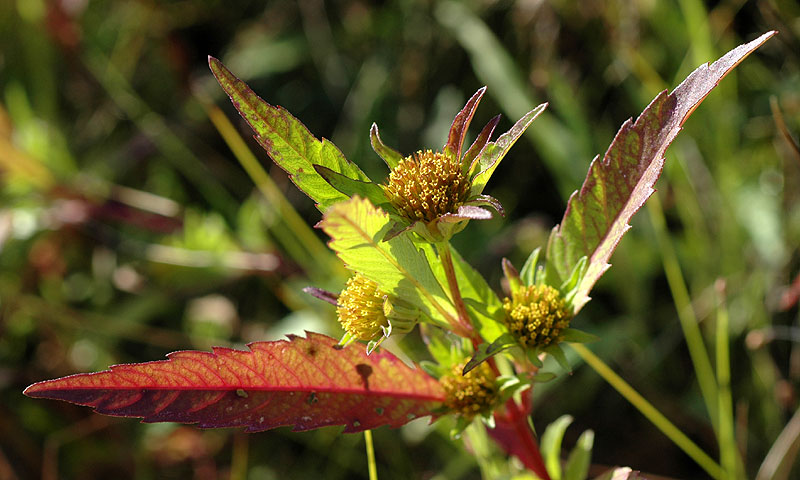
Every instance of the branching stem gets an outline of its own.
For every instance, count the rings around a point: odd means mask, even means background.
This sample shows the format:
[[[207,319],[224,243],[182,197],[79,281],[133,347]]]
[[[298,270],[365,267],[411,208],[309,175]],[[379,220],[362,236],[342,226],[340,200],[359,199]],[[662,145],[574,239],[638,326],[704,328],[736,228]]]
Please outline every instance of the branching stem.
[[[458,315],[458,330],[474,341],[482,342],[481,341],[474,329],[459,289],[451,254],[449,242],[436,242],[435,246],[443,265],[451,296]]]

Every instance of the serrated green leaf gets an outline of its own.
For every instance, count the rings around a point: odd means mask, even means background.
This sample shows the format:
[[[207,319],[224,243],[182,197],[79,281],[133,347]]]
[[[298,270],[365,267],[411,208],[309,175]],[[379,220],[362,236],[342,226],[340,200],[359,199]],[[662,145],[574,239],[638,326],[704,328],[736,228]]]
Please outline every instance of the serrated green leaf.
[[[711,65],[705,64],[696,69],[672,93],[662,92],[648,105],[635,122],[629,120],[623,124],[603,158],[597,157],[593,160],[582,187],[570,197],[562,222],[553,229],[548,242],[546,267],[548,278],[567,279],[582,256],[588,258],[587,271],[578,285],[573,300],[573,310],[576,314],[589,299],[588,294],[595,283],[610,266],[608,261],[624,233],[630,228],[629,220],[653,192],[653,185],[662,172],[665,151],[679,132],[686,119],[726,74],[776,32],[768,32],[755,40],[734,49]]]
[[[562,472],[560,460],[561,454],[561,446],[564,434],[567,428],[572,422],[573,418],[568,415],[563,415],[549,425],[548,425],[543,434],[541,440],[541,450],[545,463],[546,469],[552,480],[561,480],[562,476]]]
[[[378,284],[381,290],[388,294],[392,294],[420,308],[421,312],[441,325],[450,325],[448,318],[453,318],[454,314],[451,305],[426,260],[407,235],[397,236],[388,241],[381,241],[392,223],[388,214],[374,206],[369,200],[355,196],[349,200],[335,204],[325,214],[319,225],[331,238],[329,245],[350,270],[361,274]]]
[[[255,132],[257,141],[267,152],[274,162],[286,171],[298,188],[315,201],[319,210],[323,212],[335,203],[347,199],[347,196],[334,188],[316,172],[312,165],[321,165],[350,178],[366,182],[371,181],[356,165],[348,161],[337,147],[326,139],[317,140],[301,122],[281,107],[271,105],[260,98],[242,81],[235,76],[217,58],[209,57],[209,66],[220,84],[230,98],[234,106]]]
[[[547,103],[543,103],[538,106],[529,112],[516,122],[509,131],[500,136],[495,142],[489,142],[483,151],[476,160],[478,164],[477,173],[472,181],[472,186],[470,192],[470,196],[480,195],[497,167],[509,150],[531,124],[547,107]]]
[[[350,178],[321,165],[314,165],[314,169],[332,186],[344,194],[348,197],[356,195],[369,199],[375,205],[385,210],[389,213],[394,213],[395,209],[390,204],[383,190],[380,185],[370,182],[366,182]]]
[[[381,140],[378,129],[377,124],[373,123],[370,129],[370,139],[372,148],[384,161],[390,169],[394,169],[402,160],[404,157],[401,153],[385,145]]]
[[[564,471],[564,480],[584,480],[587,478],[591,460],[591,455],[593,446],[594,434],[593,430],[587,430],[582,433],[573,449],[570,453]]]

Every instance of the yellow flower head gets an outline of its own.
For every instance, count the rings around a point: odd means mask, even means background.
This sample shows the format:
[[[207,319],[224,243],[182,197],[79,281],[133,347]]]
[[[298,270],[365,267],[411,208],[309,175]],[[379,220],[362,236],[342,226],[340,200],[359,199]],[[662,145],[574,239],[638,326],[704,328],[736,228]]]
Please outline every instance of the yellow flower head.
[[[532,285],[530,286],[522,286],[512,293],[512,299],[505,298],[503,304],[507,317],[506,321],[509,329],[522,345],[528,347],[545,347],[551,344],[557,344],[564,329],[568,328],[572,316],[567,306],[566,302],[557,289],[547,285]]]
[[[339,296],[337,311],[339,321],[346,331],[359,340],[370,341],[383,334],[383,329],[389,326],[388,320],[384,313],[384,304],[386,295],[380,291],[376,283],[360,275],[356,274],[347,281],[346,286]]]
[[[495,381],[496,377],[488,363],[484,362],[466,374],[462,375],[464,363],[454,366],[449,373],[439,378],[446,395],[445,406],[469,420],[478,414],[490,412],[497,401],[499,392]]]
[[[405,158],[391,171],[385,191],[390,202],[398,212],[411,222],[420,220],[428,223],[445,214],[455,214],[468,199],[470,192],[470,181],[463,173],[461,162],[457,157],[425,149]]]

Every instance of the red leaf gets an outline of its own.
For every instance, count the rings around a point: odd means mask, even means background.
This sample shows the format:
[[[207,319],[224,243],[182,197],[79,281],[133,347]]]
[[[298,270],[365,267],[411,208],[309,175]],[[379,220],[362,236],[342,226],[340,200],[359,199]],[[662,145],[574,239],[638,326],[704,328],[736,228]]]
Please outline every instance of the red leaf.
[[[593,160],[581,189],[570,196],[562,222],[552,232],[547,247],[547,266],[549,273],[555,273],[559,282],[567,279],[582,257],[588,257],[586,273],[580,281],[574,302],[574,312],[578,311],[589,299],[588,294],[595,283],[609,267],[608,261],[624,233],[630,228],[629,220],[653,192],[653,185],[661,174],[665,151],[677,135],[686,119],[718,83],[748,55],[777,32],[771,31],[746,44],[740,45],[713,63],[701,65],[686,78],[672,93],[662,92],[649,104],[635,122],[628,120],[623,124],[603,158],[597,157]]]
[[[184,351],[168,354],[168,360],[113,366],[108,371],[74,375],[31,385],[24,392],[27,396],[61,400],[92,407],[99,413],[116,416],[142,417],[144,422],[172,422],[195,423],[204,428],[245,426],[249,432],[261,431],[281,426],[293,426],[296,431],[332,425],[345,425],[345,432],[356,432],[384,425],[398,427],[415,418],[428,415],[443,402],[444,394],[438,382],[420,369],[412,369],[386,350],[367,356],[362,345],[339,348],[335,339],[317,333],[308,333],[306,338],[293,336],[288,340],[248,344],[250,351],[214,347],[213,352]]]

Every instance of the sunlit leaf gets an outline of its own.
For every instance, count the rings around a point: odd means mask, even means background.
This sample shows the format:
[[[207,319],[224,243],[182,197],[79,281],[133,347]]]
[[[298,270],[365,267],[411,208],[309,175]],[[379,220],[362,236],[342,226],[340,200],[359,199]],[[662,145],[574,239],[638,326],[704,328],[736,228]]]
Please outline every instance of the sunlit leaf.
[[[371,181],[356,165],[348,161],[337,147],[326,139],[317,140],[301,122],[280,106],[273,106],[263,100],[215,58],[209,56],[209,65],[221,86],[229,96],[233,104],[254,131],[257,140],[268,153],[275,163],[285,170],[297,187],[317,203],[319,210],[323,212],[331,205],[348,197],[332,186],[316,172],[313,165],[321,165],[352,179],[366,182]]]
[[[319,225],[331,238],[329,245],[345,263],[348,268],[363,275],[378,284],[382,290],[417,306],[432,319],[438,319],[446,325],[448,317],[452,317],[453,313],[448,300],[440,284],[434,276],[427,261],[407,235],[396,236],[388,241],[383,240],[392,223],[388,214],[374,206],[369,200],[354,195],[352,199],[335,205],[327,211]]]
[[[630,228],[629,220],[653,192],[653,185],[661,174],[665,151],[678,133],[686,119],[726,74],[776,32],[768,32],[751,42],[737,47],[711,65],[702,65],[688,76],[672,93],[662,92],[649,104],[635,122],[629,120],[623,124],[603,158],[595,157],[582,187],[570,197],[562,222],[552,232],[547,247],[547,261],[548,277],[555,275],[562,281],[568,277],[581,257],[588,257],[587,271],[578,285],[573,304],[575,313],[589,300],[588,293],[599,278],[610,266],[608,261],[624,233]]]
[[[345,425],[345,432],[355,432],[384,425],[398,427],[415,418],[428,415],[442,404],[444,394],[439,383],[420,369],[412,369],[386,350],[367,356],[362,346],[340,348],[336,339],[309,332],[307,338],[293,336],[287,341],[249,343],[249,352],[217,347],[212,352],[182,351],[169,354],[168,360],[113,366],[108,371],[74,375],[31,385],[24,392],[27,396],[61,400],[92,407],[99,413],[116,416],[142,417],[145,422],[177,422],[197,424],[203,428],[244,427],[250,432],[261,431],[281,426],[292,426],[294,430],[306,430],[332,425]]]

